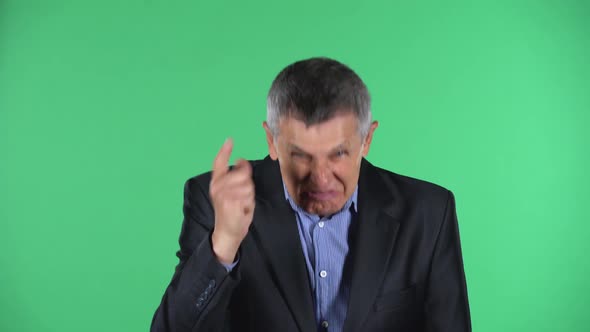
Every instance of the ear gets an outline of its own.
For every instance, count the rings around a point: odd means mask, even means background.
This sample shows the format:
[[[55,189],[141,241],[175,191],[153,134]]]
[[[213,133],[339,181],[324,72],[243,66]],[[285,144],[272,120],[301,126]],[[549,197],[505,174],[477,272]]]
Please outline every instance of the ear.
[[[278,154],[277,150],[272,133],[268,124],[265,120],[262,124],[266,134],[266,138],[269,151],[269,154],[272,160],[277,160],[278,158]]]
[[[362,152],[363,157],[366,157],[368,154],[372,140],[374,131],[378,126],[378,121],[372,121],[371,125],[363,143],[364,144]]]

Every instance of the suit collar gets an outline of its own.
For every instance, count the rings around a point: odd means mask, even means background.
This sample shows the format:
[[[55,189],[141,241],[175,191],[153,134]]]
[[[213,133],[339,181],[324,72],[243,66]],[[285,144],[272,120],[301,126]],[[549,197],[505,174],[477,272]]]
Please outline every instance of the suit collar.
[[[270,156],[266,156],[265,158],[254,165],[253,176],[256,188],[256,199],[272,204],[284,201],[283,188],[283,184],[278,161],[271,160]]]

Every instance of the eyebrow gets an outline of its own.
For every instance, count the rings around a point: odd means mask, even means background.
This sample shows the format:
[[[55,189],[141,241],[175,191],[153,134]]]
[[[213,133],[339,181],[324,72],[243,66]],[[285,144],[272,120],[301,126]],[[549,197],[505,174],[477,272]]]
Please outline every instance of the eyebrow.
[[[289,145],[288,145],[291,150],[294,150],[300,153],[307,154],[305,155],[310,155],[310,154],[301,148],[295,145],[290,143]]]
[[[290,143],[288,144],[289,148],[298,152],[303,153],[307,155],[311,155],[310,153],[301,148],[294,144]],[[348,146],[346,141],[339,144],[335,147],[330,150],[330,152],[334,152],[336,151],[348,149]]]

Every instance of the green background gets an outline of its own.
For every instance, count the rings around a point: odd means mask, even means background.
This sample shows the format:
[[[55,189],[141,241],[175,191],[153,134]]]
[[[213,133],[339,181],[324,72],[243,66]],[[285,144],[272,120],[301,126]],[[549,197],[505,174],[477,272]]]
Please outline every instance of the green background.
[[[273,78],[287,63],[317,55],[333,57],[351,66],[364,80],[372,93],[374,117],[380,122],[368,160],[393,171],[441,184],[456,194],[474,331],[588,331],[590,225],[590,155],[590,1],[434,1],[430,2],[310,1],[65,1],[0,1],[0,331],[146,331],[175,266],[182,215],[182,184],[190,177],[208,170],[216,152],[228,135],[235,139],[234,157],[261,158],[267,153],[261,124],[265,117],[265,97]]]

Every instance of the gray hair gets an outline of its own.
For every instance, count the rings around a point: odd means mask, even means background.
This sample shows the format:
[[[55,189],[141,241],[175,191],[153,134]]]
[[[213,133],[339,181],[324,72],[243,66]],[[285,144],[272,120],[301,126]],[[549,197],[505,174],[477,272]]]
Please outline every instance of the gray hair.
[[[279,133],[279,121],[285,117],[292,117],[304,122],[308,127],[326,121],[339,114],[350,112],[356,115],[358,122],[358,130],[362,138],[366,137],[371,125],[372,118],[370,108],[370,97],[367,87],[356,73],[345,65],[335,60],[323,57],[318,57],[299,61],[288,66],[281,71],[272,83],[267,99],[267,122],[273,136],[276,137]]]

